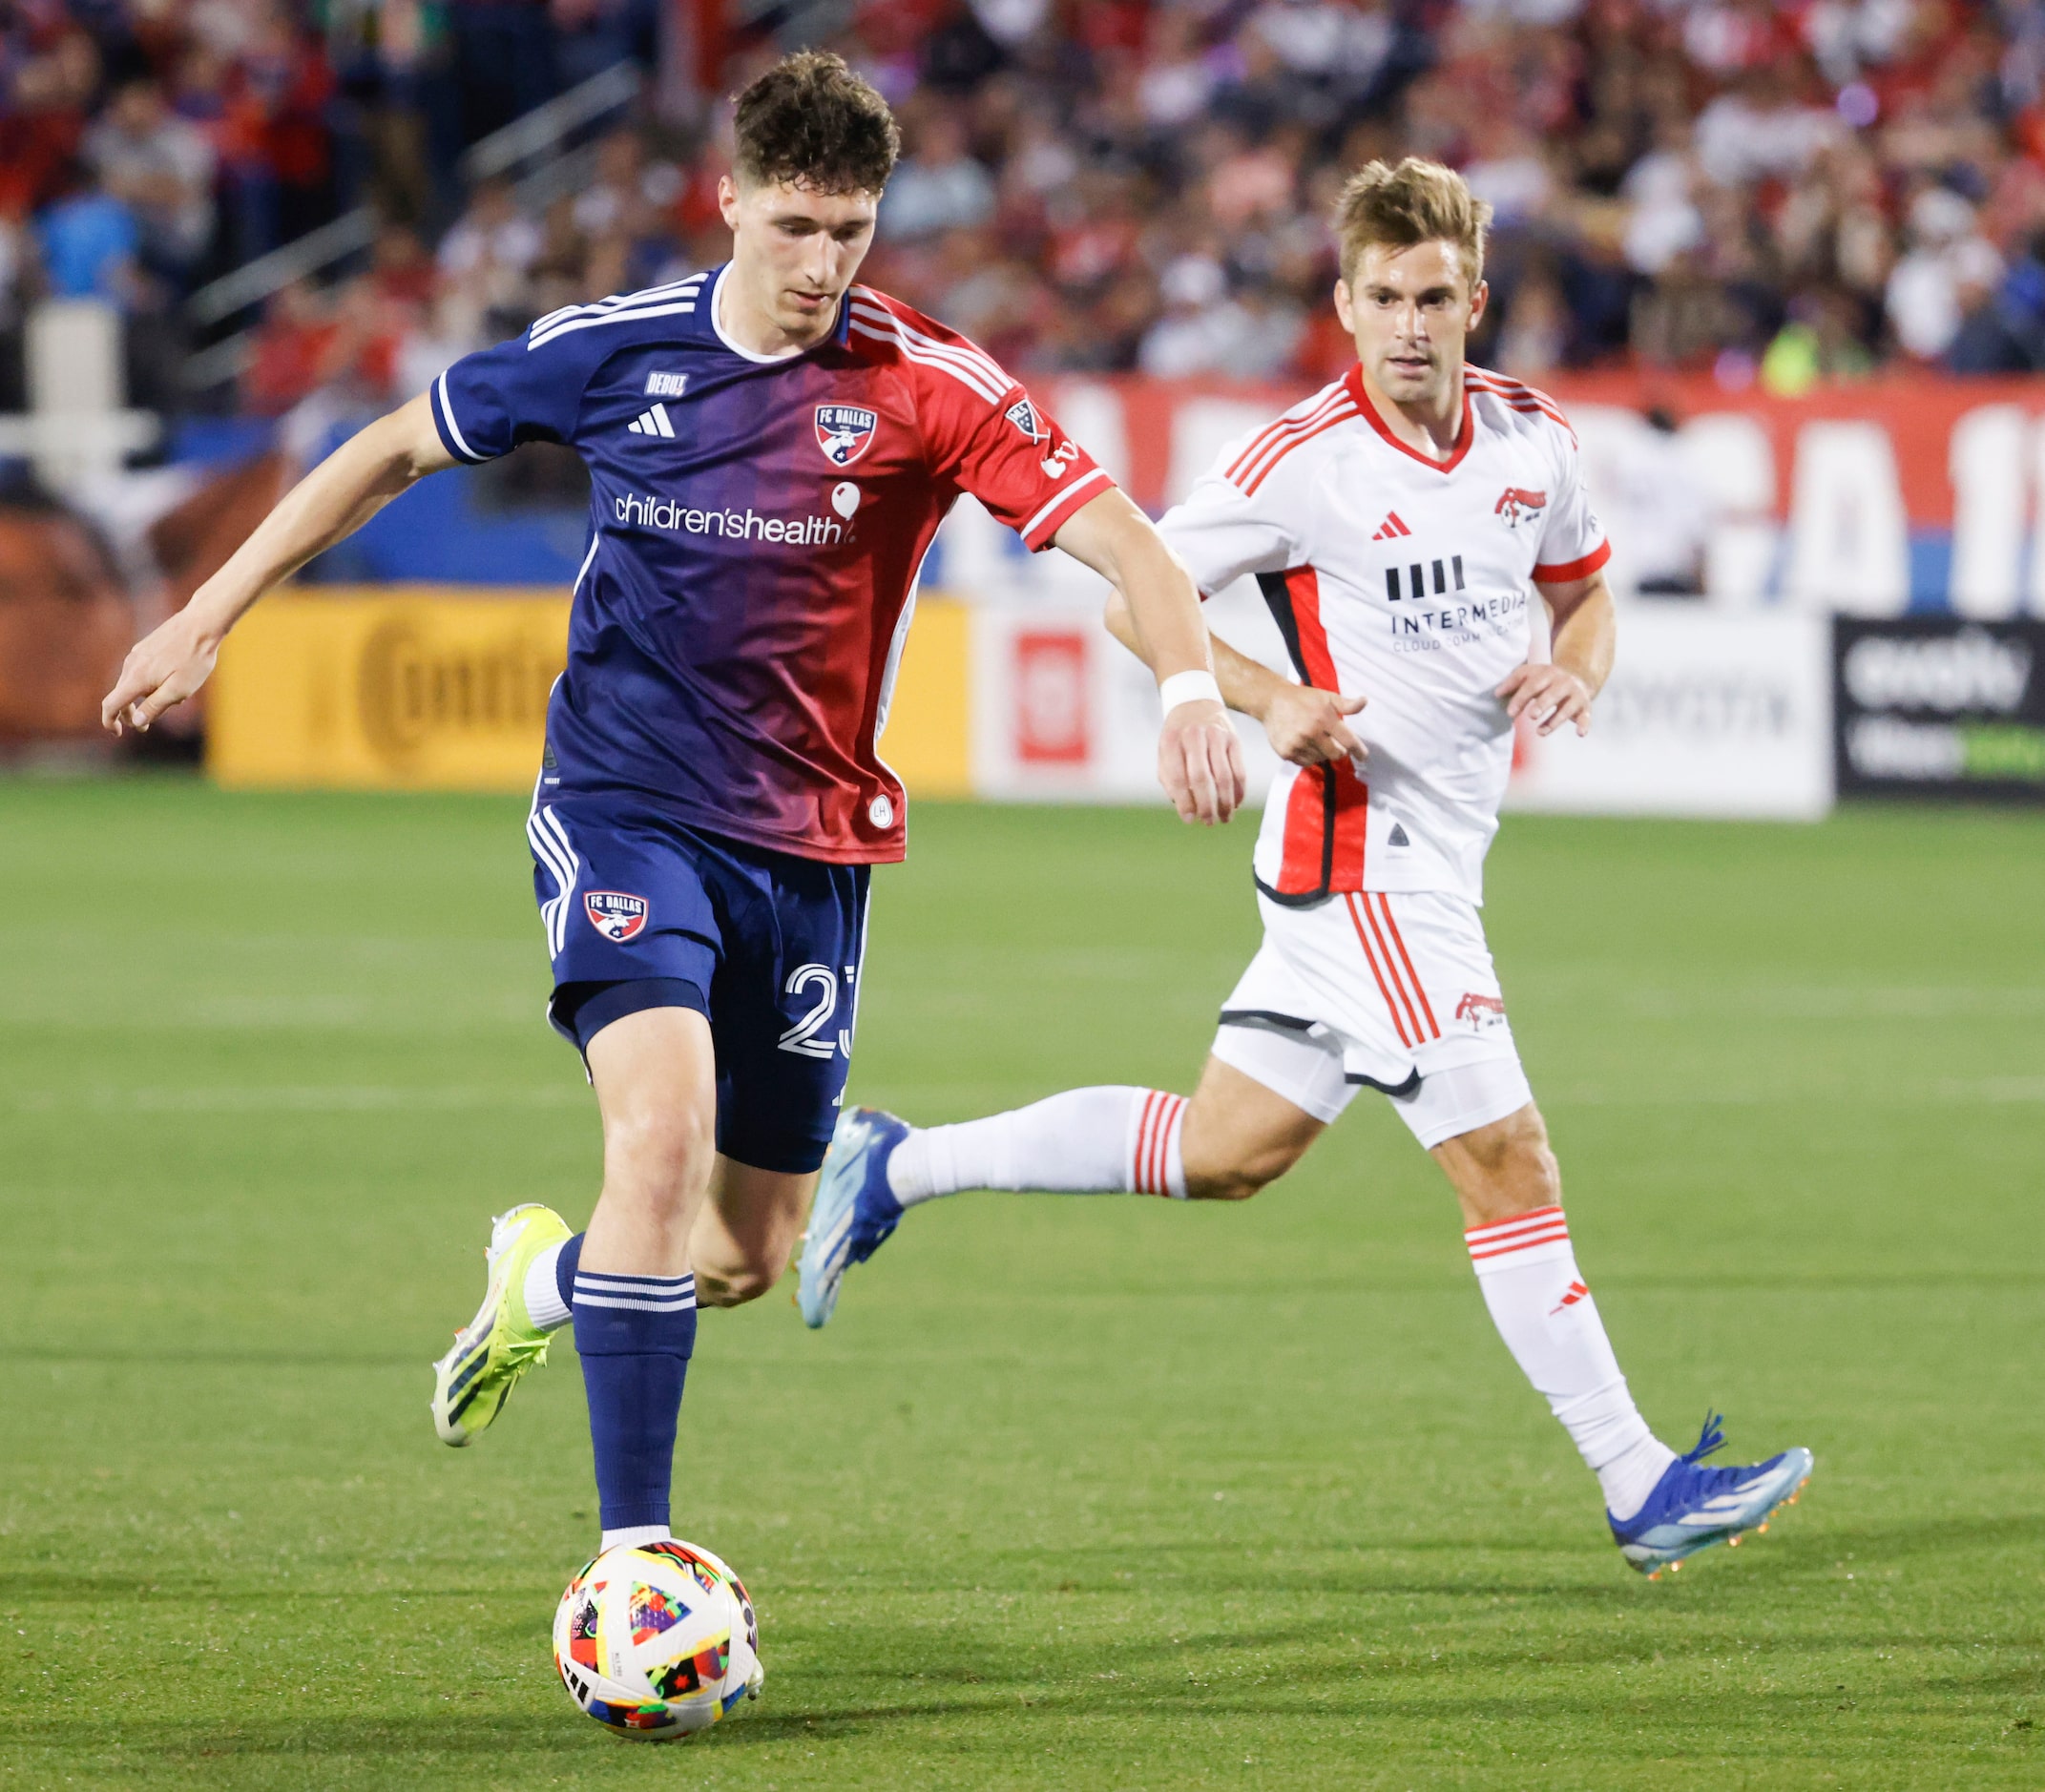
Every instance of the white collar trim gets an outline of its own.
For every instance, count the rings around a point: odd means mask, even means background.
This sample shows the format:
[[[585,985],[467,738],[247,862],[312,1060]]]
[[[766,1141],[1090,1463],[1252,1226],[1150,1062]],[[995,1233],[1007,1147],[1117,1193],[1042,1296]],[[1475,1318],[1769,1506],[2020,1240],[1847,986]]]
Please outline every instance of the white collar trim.
[[[712,290],[710,311],[713,328],[720,343],[731,352],[751,363],[758,365],[771,365],[791,360],[807,353],[807,349],[798,347],[773,354],[761,353],[749,350],[736,342],[722,327],[720,311],[722,284],[733,264],[728,262],[720,272]]]

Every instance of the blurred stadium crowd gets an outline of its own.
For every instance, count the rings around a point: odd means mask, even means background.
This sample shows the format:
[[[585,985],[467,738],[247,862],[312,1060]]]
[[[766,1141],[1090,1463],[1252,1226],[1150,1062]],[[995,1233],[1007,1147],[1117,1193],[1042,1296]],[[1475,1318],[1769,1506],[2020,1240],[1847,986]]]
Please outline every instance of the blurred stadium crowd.
[[[1319,381],[1350,358],[1325,297],[1335,273],[1324,220],[1345,171],[1372,156],[1422,153],[1457,164],[1496,210],[1492,314],[1477,355],[1524,377],[1636,360],[1785,393],[1901,360],[1970,373],[2045,369],[2045,2],[2034,0],[829,0],[734,32],[726,87],[797,39],[837,46],[897,104],[906,141],[867,277],[970,333],[1016,369]],[[201,283],[363,202],[386,219],[370,250],[330,283],[295,282],[269,298],[226,405],[279,415],[317,392],[377,406],[418,389],[449,359],[559,304],[675,277],[723,256],[714,193],[725,152],[714,107],[698,121],[647,118],[603,138],[594,178],[533,212],[501,180],[462,189],[462,148],[601,68],[657,58],[657,0],[0,0],[0,334],[36,295],[104,295],[129,317],[134,401],[178,408],[175,368],[192,339],[182,302]],[[0,409],[18,406],[19,352],[0,357]]]

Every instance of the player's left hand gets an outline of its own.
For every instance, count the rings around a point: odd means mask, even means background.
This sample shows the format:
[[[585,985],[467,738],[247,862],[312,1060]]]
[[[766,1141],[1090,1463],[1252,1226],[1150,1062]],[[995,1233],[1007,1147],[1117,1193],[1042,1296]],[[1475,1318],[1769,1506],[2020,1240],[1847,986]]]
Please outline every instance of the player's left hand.
[[[1165,718],[1158,743],[1158,779],[1181,819],[1209,825],[1227,822],[1246,795],[1246,774],[1240,742],[1221,704],[1211,700],[1195,700],[1176,705]]]
[[[1515,668],[1496,689],[1495,695],[1507,703],[1509,716],[1516,723],[1524,714],[1541,737],[1550,735],[1566,721],[1573,721],[1579,736],[1589,734],[1593,693],[1581,677],[1559,665],[1528,663]]]

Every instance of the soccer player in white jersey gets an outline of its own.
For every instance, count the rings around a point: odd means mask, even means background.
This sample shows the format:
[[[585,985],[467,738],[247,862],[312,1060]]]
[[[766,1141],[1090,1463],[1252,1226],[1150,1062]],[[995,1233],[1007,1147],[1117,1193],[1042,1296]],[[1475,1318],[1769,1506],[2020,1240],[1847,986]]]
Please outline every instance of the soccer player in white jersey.
[[[1382,1091],[1454,1186],[1478,1282],[1502,1339],[1598,1477],[1611,1529],[1628,1561],[1649,1574],[1765,1521],[1809,1476],[1811,1454],[1797,1448],[1747,1468],[1709,1468],[1718,1422],[1680,1458],[1656,1436],[1636,1407],[1573,1252],[1554,1154],[1519,1058],[1481,922],[1482,868],[1509,776],[1514,725],[1584,731],[1614,657],[1615,610],[1601,573],[1610,552],[1584,488],[1576,442],[1563,412],[1538,390],[1465,364],[1464,345],[1488,302],[1482,269],[1488,211],[1451,170],[1414,159],[1367,167],[1346,184],[1338,218],[1342,276],[1333,297],[1360,356],[1346,376],[1229,448],[1160,527],[1205,594],[1255,575],[1290,651],[1296,683],[1216,641],[1217,667],[1228,704],[1259,719],[1288,766],[1272,792],[1254,857],[1264,943],[1222,1008],[1210,1056],[1193,1097],[1119,1085],[1076,1090],[984,1120],[920,1130],[871,1109],[840,1119],[802,1256],[802,1310],[813,1327],[829,1319],[846,1268],[879,1247],[909,1205],[967,1189],[1141,1193],[1183,1198],[1242,1198],[1287,1171],[1362,1087]],[[1553,653],[1534,659],[1530,591],[1547,606]],[[1110,624],[1126,645],[1142,644],[1125,606],[1111,600]]]

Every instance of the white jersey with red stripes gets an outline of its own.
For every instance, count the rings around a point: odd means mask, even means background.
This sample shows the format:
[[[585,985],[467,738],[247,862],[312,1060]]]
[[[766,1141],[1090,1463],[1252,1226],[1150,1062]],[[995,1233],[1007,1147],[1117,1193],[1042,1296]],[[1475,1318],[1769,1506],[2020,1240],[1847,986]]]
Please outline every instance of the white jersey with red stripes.
[[[1369,699],[1352,725],[1368,749],[1367,766],[1286,767],[1272,790],[1255,856],[1258,884],[1276,902],[1306,906],[1343,892],[1444,890],[1482,903],[1482,868],[1511,769],[1512,725],[1495,687],[1529,656],[1531,584],[1579,579],[1604,565],[1610,551],[1585,492],[1575,437],[1558,406],[1536,389],[1474,367],[1466,368],[1462,426],[1450,455],[1433,462],[1394,438],[1364,390],[1360,366],[1265,427],[1234,442],[1160,527],[1208,594],[1247,574],[1256,576],[1304,682]]]

